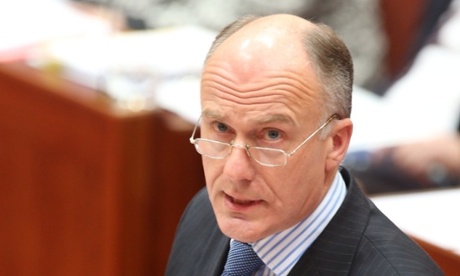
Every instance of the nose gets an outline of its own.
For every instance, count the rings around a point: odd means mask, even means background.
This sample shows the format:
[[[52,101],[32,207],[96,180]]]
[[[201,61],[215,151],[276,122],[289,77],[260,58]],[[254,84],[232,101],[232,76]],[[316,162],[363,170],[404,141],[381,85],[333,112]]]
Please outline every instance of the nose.
[[[241,144],[234,144],[232,150],[226,160],[223,173],[233,181],[236,183],[243,181],[253,180],[255,173],[254,166],[254,162],[250,156],[245,146]]]

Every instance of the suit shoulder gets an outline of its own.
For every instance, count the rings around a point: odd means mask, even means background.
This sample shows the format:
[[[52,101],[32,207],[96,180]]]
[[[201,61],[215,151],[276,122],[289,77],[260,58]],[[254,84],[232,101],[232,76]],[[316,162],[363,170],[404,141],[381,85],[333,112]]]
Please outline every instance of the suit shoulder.
[[[208,194],[206,188],[203,188],[195,195],[187,206],[182,216],[179,226],[184,227],[189,229],[194,227],[195,225],[199,225],[206,222],[209,223],[215,223],[215,219],[211,204],[209,200]]]
[[[225,255],[228,249],[228,239],[221,232],[218,227],[206,189],[201,189],[190,202],[185,211],[179,223],[167,265],[166,275],[182,276],[197,275],[217,275],[215,271],[220,270],[222,262],[225,261]]]
[[[356,256],[355,262],[356,275],[364,275],[375,274],[375,271],[368,269],[373,268],[379,268],[378,275],[444,275],[438,266],[424,250],[397,227],[382,213],[378,209],[374,207],[369,223],[359,244]],[[359,266],[366,262],[366,266]]]

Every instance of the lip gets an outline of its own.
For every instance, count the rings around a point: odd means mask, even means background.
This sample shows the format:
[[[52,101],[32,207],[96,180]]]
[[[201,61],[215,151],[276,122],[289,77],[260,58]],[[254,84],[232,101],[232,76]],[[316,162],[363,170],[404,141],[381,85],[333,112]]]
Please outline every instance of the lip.
[[[248,211],[258,206],[262,203],[262,200],[256,200],[244,199],[233,197],[225,193],[225,198],[224,198],[226,206],[230,209],[234,211],[242,212],[244,211]]]

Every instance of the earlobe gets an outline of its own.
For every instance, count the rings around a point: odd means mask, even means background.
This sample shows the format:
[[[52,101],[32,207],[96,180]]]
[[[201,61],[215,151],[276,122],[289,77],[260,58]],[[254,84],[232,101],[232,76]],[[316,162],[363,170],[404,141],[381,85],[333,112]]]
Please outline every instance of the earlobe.
[[[327,157],[326,166],[327,171],[336,170],[341,163],[345,156],[347,152],[351,137],[353,129],[352,121],[348,118],[336,122],[332,127],[329,139],[331,139],[331,146]]]

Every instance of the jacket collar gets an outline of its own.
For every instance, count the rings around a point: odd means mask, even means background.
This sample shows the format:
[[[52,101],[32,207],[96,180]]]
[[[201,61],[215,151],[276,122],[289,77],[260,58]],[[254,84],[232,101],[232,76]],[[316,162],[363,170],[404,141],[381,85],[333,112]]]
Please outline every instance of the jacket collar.
[[[333,268],[338,271],[343,271],[343,275],[348,275],[355,254],[360,240],[367,224],[362,221],[368,221],[370,214],[369,202],[359,189],[347,170],[341,167],[340,172],[347,186],[347,194],[342,205],[334,217],[329,224],[317,239],[299,260],[288,275],[312,275],[327,274]]]

